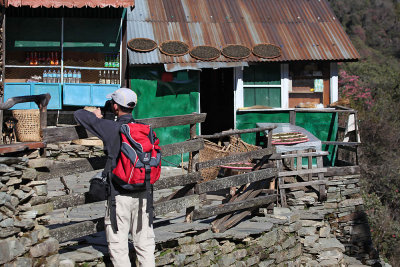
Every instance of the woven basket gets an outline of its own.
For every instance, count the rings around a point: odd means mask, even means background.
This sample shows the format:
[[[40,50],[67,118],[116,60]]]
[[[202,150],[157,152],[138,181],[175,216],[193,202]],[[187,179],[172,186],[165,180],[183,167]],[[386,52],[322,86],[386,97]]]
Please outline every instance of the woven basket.
[[[261,149],[260,147],[253,145],[247,143],[243,141],[240,137],[234,136],[230,136],[230,141],[228,146],[227,149],[230,153],[231,154],[247,152],[253,151]]]
[[[41,141],[40,115],[40,111],[37,109],[30,110],[13,110],[12,113],[13,117],[19,121],[16,125],[16,130],[17,140],[21,142]]]
[[[204,140],[204,147],[203,149],[199,151],[199,162],[203,162],[227,156],[229,153],[226,149],[225,147],[216,144],[210,141],[206,140]],[[212,180],[216,178],[220,169],[220,167],[209,167],[211,168],[207,168],[200,170],[202,178],[201,182],[204,182]]]

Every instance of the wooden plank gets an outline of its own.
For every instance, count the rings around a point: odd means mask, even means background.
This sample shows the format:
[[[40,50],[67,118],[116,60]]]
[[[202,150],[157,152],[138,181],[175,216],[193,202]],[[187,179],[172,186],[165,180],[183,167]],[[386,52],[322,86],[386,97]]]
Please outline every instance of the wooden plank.
[[[195,206],[199,204],[200,203],[198,195],[192,195],[188,196],[163,202],[161,203],[154,204],[154,214],[158,216],[163,215],[170,212],[179,212],[185,210],[185,208]]]
[[[241,153],[236,154],[213,160],[202,162],[197,163],[196,166],[196,170],[198,170],[211,167],[218,166],[228,163],[240,162],[255,158],[260,158],[266,155],[272,154],[275,150],[275,148],[265,148],[259,150]]]
[[[65,162],[57,163],[49,167],[50,172],[38,172],[38,180],[46,180],[63,176],[97,170],[100,170],[104,168],[107,158],[105,157],[94,157],[94,158],[70,160]],[[196,139],[178,143],[161,146],[162,154],[163,157],[177,154],[186,153],[190,151],[196,151],[204,147],[204,141],[201,139]]]
[[[194,172],[192,173],[185,174],[183,175],[173,176],[162,178],[159,179],[154,185],[154,191],[164,189],[171,188],[177,186],[183,186],[189,184],[197,183],[201,178],[201,176],[200,172]]]
[[[301,175],[305,174],[314,173],[322,173],[327,172],[327,168],[317,168],[313,169],[310,169],[312,170],[306,169],[298,171],[289,171],[279,172],[279,174],[278,174],[280,177],[285,176]]]
[[[322,144],[330,145],[334,145],[351,146],[358,146],[362,144],[359,142],[347,142],[331,141],[321,141]]]
[[[103,225],[104,218],[102,218],[92,221],[87,221],[76,223],[69,225],[49,230],[49,232],[50,236],[54,238],[60,242],[64,242],[70,240],[82,237],[88,235],[96,233],[100,231],[104,230],[104,223]]]
[[[34,95],[22,96],[18,96],[9,98],[6,102],[2,103],[0,103],[0,110],[4,110],[9,109],[15,105],[19,103],[31,102],[35,102],[39,108],[42,107],[47,107],[48,104],[50,100],[51,96],[49,93],[45,93],[47,94]],[[5,60],[3,57],[3,61]]]
[[[210,217],[217,215],[241,210],[249,208],[253,208],[269,204],[276,200],[276,195],[267,195],[269,196],[264,196],[246,200],[242,201],[231,202],[224,204],[217,205],[205,207],[200,209],[194,209],[193,219],[195,220],[202,219]]]
[[[326,171],[325,176],[342,176],[347,175],[360,174],[360,167],[358,166],[347,166],[345,167],[331,167],[327,168],[327,173]]]
[[[299,188],[307,186],[318,185],[325,185],[326,183],[326,181],[315,180],[315,181],[302,182],[286,184],[282,184],[280,187],[281,189],[294,188]]]
[[[192,114],[172,116],[142,119],[137,119],[136,121],[144,123],[151,125],[153,129],[165,127],[175,126],[182,125],[189,125],[204,122],[206,118],[207,113],[194,113]]]
[[[209,139],[216,138],[220,138],[222,137],[234,135],[248,133],[257,133],[263,131],[268,131],[272,130],[276,128],[276,126],[271,126],[267,127],[255,128],[240,130],[236,130],[226,131],[219,133],[211,135],[200,135],[196,137],[200,138]]]
[[[290,110],[289,113],[289,123],[293,125],[296,125],[296,109],[292,110]]]
[[[154,191],[173,187],[183,185],[196,183],[201,177],[199,172],[184,175],[172,176],[159,179],[154,185]],[[50,200],[53,204],[54,209],[58,209],[72,207],[89,203],[92,203],[87,198],[85,193],[81,193],[77,194],[67,195],[52,197]]]
[[[190,140],[182,142],[171,144],[161,146],[162,156],[168,156],[186,153],[200,150],[204,148],[204,140],[200,139],[193,139],[195,140]]]
[[[25,151],[26,150],[42,148],[46,147],[46,144],[42,142],[22,142],[24,143],[20,143],[4,144],[0,145],[0,154],[8,153]]]
[[[276,168],[267,169],[231,176],[210,181],[202,183],[196,185],[196,192],[200,194],[212,191],[216,191],[222,189],[254,182],[267,179],[272,178],[277,176],[278,172]]]
[[[326,192],[326,188],[325,184],[320,184],[319,187],[319,200],[322,201],[326,200],[326,196],[327,196]],[[320,155],[320,157],[317,157],[317,166],[318,168],[322,168],[323,166],[323,159]],[[318,177],[319,181],[325,181],[324,174],[325,173],[318,173]]]
[[[73,174],[86,172],[103,169],[107,160],[106,157],[96,157],[94,158],[87,158],[83,159],[71,160],[54,164],[49,167],[49,172],[38,172],[37,180],[47,180]]]
[[[282,160],[283,159],[288,158],[293,158],[298,156],[302,157],[317,156],[322,156],[329,155],[329,152],[327,151],[320,151],[316,152],[305,152],[297,154],[287,154],[281,155]]]
[[[312,108],[313,109],[307,108],[297,108],[293,109],[297,112],[308,113],[354,113],[354,110],[338,110],[330,109],[322,108],[324,109]]]
[[[68,141],[87,138],[93,136],[90,132],[86,131],[83,126],[71,126],[67,127],[57,127],[47,128],[43,130],[43,141],[49,143],[59,142],[64,141]],[[194,114],[174,116],[154,118],[143,119],[139,119],[135,121],[152,125],[153,129],[158,128],[165,127],[198,123],[205,121],[206,114],[202,113],[200,114]]]

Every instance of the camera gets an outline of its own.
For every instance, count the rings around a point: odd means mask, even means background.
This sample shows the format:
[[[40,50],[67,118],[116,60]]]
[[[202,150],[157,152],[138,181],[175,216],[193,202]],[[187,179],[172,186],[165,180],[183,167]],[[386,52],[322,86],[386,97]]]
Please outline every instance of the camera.
[[[113,120],[115,119],[115,115],[112,109],[112,100],[107,100],[103,108],[101,108],[101,112],[103,116],[103,119]]]

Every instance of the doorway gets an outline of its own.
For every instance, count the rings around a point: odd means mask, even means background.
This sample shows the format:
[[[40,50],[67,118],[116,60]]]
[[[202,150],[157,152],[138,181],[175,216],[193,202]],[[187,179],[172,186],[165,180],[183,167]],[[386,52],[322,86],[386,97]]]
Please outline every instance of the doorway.
[[[200,74],[200,108],[202,113],[207,113],[206,121],[201,124],[201,134],[204,135],[217,133],[234,128],[234,74],[233,68],[224,68],[220,69],[203,69]]]

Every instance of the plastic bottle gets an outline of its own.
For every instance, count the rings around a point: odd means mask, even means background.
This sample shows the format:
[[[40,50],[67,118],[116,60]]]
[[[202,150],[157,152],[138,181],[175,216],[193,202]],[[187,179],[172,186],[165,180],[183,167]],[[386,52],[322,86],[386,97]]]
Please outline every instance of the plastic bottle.
[[[43,73],[42,80],[45,84],[46,83],[48,82],[48,75],[46,70],[45,69]]]
[[[101,84],[103,83],[101,71],[100,69],[98,76],[98,83]]]
[[[116,74],[116,84],[120,84],[120,79],[119,72],[117,69]]]
[[[68,77],[67,70],[64,70],[63,77],[63,83],[68,83]]]
[[[110,84],[115,84],[116,82],[115,77],[116,79],[115,75],[115,71],[112,71],[111,74],[110,80]]]
[[[57,83],[61,83],[61,72],[62,71],[58,70],[56,76],[56,81]]]
[[[115,67],[119,68],[120,66],[120,56],[121,55],[117,54],[116,61],[116,66]]]
[[[77,83],[81,83],[81,78],[82,78],[80,70],[78,70],[77,75],[77,80],[78,78]]]
[[[105,55],[105,60],[104,67],[107,67],[105,68],[109,67],[108,55]]]
[[[57,83],[57,74],[55,70],[53,70],[52,75],[52,83]]]
[[[72,79],[73,83],[78,83],[78,79],[76,70],[74,70],[72,76],[74,77]]]
[[[70,69],[68,72],[68,83],[73,83],[73,75]]]

